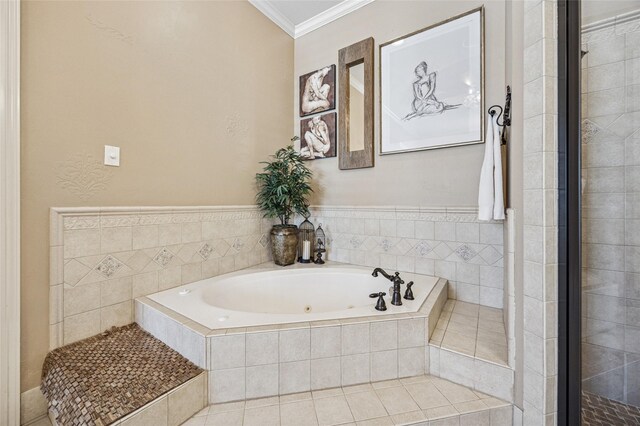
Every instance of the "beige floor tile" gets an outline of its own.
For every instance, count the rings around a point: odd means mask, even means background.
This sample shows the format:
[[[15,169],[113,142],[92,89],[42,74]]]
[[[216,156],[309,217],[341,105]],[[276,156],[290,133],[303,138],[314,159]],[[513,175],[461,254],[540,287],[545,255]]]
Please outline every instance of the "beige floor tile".
[[[379,418],[362,421],[357,422],[357,426],[392,426],[394,425],[391,418],[389,417],[381,417],[383,418]]]
[[[247,400],[246,403],[245,409],[247,409],[266,406],[279,404],[279,399],[278,395],[273,397],[269,397],[250,400]]]
[[[484,321],[479,321],[478,326],[479,329],[491,331],[496,332],[505,333],[504,323],[500,321],[496,321],[482,320]]]
[[[427,417],[430,421],[448,417],[455,416],[459,414],[457,410],[451,405],[439,407],[423,410],[423,412]]]
[[[427,375],[423,375],[421,376],[417,376],[404,378],[400,379],[400,382],[404,385],[415,383],[428,382],[431,380],[431,376]]]
[[[229,411],[242,410],[245,408],[245,401],[240,401],[236,402],[217,404],[213,404],[209,406],[209,410],[208,414],[220,413]]]
[[[312,395],[311,392],[303,392],[301,393],[297,393],[286,395],[281,395],[280,398],[280,403],[283,404],[291,402],[293,402],[305,400],[312,399]]]
[[[207,406],[200,411],[194,415],[194,417],[205,416],[209,413],[209,406]]]
[[[211,414],[208,415],[206,421],[205,426],[242,426],[243,422],[244,410],[237,410],[235,411],[230,411]]]
[[[470,401],[454,404],[454,406],[459,413],[463,414],[476,411],[489,409],[481,400],[476,400],[474,401]]]
[[[243,426],[280,426],[280,410],[279,405],[270,405],[249,409],[245,409]]]
[[[487,349],[480,348],[476,348],[475,356],[476,358],[504,365],[508,365],[508,356],[507,352],[506,347],[502,347],[497,344],[495,347]]]
[[[443,329],[438,329],[436,328],[432,334],[430,340],[429,344],[435,344],[435,343],[439,344],[441,343],[443,338],[444,338],[445,330]]]
[[[372,383],[373,388],[376,389],[380,389],[390,387],[394,387],[401,386],[401,382],[399,380],[393,379],[394,380],[389,380],[377,382]]]
[[[468,355],[473,356],[475,355],[476,342],[475,338],[470,337],[456,333],[451,331],[447,331],[442,342],[441,347],[449,349]]]
[[[478,317],[479,313],[479,305],[471,303],[456,301],[455,305],[452,312],[460,314],[469,316]]]
[[[315,391],[312,391],[312,395],[314,399],[324,398],[329,397],[336,396],[340,396],[344,394],[342,388],[330,388],[332,389],[327,389]]]
[[[387,412],[385,408],[375,392],[370,391],[354,393],[346,395],[346,399],[351,410],[352,415],[356,421],[366,420],[374,418],[386,416]]]
[[[482,322],[482,320],[486,320],[498,322],[503,321],[504,317],[503,316],[503,309],[492,308],[483,306],[480,306],[479,311],[479,318]]]
[[[492,408],[497,408],[510,405],[509,403],[493,397],[490,397],[482,399],[482,401],[487,407]]]
[[[354,420],[345,397],[343,396],[334,396],[317,399],[314,400],[317,418],[320,426],[331,426],[354,421]]]
[[[478,333],[477,337],[479,341],[489,344],[507,345],[506,339],[506,335],[502,332],[497,332],[492,330],[478,329]]]
[[[449,312],[453,311],[456,301],[452,299],[450,299],[445,302],[445,303],[442,310],[444,311],[442,312]]]
[[[204,416],[200,416],[191,418],[181,425],[182,426],[206,426],[207,417],[206,415]]]
[[[431,381],[420,383],[410,384],[405,386],[411,396],[417,403],[422,410],[430,409],[444,406],[451,405],[449,401],[438,389]]]
[[[479,398],[472,390],[466,387],[450,382],[446,380],[438,379],[434,379],[432,382],[445,398],[452,404],[478,400]]]
[[[373,391],[374,389],[372,385],[373,384],[367,383],[365,384],[356,385],[344,387],[342,389],[345,395],[355,393],[367,391]]]
[[[392,418],[394,425],[398,425],[411,424],[415,422],[419,422],[427,420],[426,415],[422,411],[418,410],[419,411],[415,411],[393,415]]]
[[[418,410],[419,408],[410,395],[404,387],[394,387],[392,388],[386,388],[377,390],[377,393],[384,406],[390,415],[394,415]],[[415,386],[420,384],[418,384],[409,386]]]
[[[454,312],[451,316],[449,320],[449,325],[453,324],[453,323],[473,326],[477,326],[479,321],[478,317]]]
[[[306,400],[282,404],[280,406],[280,418],[281,426],[317,426],[318,424],[313,400]]]
[[[446,339],[448,335],[454,332],[461,335],[469,337],[475,340],[477,333],[478,328],[474,325],[471,325],[459,323],[450,322],[445,332],[444,338]]]

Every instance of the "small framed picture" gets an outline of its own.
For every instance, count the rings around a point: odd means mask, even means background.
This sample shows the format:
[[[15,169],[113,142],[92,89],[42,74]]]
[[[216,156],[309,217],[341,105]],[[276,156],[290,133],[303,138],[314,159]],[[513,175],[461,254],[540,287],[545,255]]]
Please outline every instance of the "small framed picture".
[[[308,160],[313,160],[323,158],[335,157],[337,152],[336,147],[336,112],[331,112],[300,120],[300,154],[303,159]]]
[[[300,76],[299,83],[299,103],[300,117],[302,117],[321,112],[335,109],[336,65],[330,65],[309,73]]]
[[[380,154],[390,154],[478,143],[484,142],[484,11],[482,7],[380,45],[380,129],[381,139]]]

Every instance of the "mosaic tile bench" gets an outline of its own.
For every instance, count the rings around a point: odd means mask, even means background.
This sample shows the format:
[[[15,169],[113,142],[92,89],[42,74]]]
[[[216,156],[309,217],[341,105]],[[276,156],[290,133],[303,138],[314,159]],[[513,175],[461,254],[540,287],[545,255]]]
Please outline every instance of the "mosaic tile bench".
[[[54,350],[47,355],[43,367],[41,389],[48,401],[50,416],[55,425],[95,425],[99,426],[132,424],[136,414],[143,416],[163,416],[162,407],[167,420],[165,424],[178,425],[203,407],[206,399],[206,376],[201,369],[135,324],[112,329],[103,333]],[[145,409],[154,408],[153,414]]]

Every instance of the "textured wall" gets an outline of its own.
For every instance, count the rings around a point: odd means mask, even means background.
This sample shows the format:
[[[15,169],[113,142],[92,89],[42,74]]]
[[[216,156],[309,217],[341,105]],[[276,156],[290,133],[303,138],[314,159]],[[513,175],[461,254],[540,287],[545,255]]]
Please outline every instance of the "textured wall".
[[[477,206],[478,185],[484,145],[475,145],[383,156],[378,155],[379,149],[379,52],[378,45],[481,6],[483,2],[471,1],[376,1],[342,18],[295,40],[295,75],[298,76],[330,64],[338,64],[338,50],[369,37],[375,40],[374,95],[375,123],[375,168],[367,169],[338,171],[337,158],[314,161],[312,165],[317,177],[316,191],[313,204],[339,205]],[[491,1],[485,3],[485,39],[486,65],[485,84],[486,106],[504,103],[505,85],[505,1]],[[296,124],[298,121],[297,107],[298,79],[295,83]]]
[[[247,2],[22,2],[22,338],[22,389],[38,386],[41,366],[49,345],[48,304],[48,240],[49,208],[55,206],[184,205],[253,204],[253,175],[259,168],[258,162],[290,139],[292,126],[293,40]],[[121,146],[121,168],[107,168],[100,165],[104,144]]]

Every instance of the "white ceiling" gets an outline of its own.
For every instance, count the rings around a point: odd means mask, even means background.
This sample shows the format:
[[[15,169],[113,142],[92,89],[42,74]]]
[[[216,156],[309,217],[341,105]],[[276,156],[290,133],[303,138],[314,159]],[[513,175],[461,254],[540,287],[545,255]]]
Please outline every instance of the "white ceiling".
[[[332,7],[342,3],[342,0],[323,0],[319,1],[313,0],[268,0],[270,4],[279,11],[295,25],[297,25],[308,20]]]
[[[370,3],[375,0],[250,0],[248,1],[295,39],[333,21]]]

